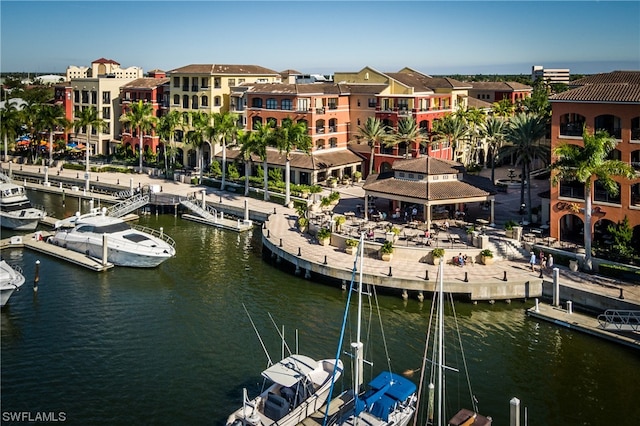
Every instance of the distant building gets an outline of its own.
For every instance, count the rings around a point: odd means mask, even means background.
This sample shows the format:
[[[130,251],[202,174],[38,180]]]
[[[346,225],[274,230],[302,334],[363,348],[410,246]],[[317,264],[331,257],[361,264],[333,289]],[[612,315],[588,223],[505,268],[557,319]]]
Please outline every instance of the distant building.
[[[536,81],[538,79],[542,79],[549,84],[554,84],[559,83],[568,84],[570,80],[570,69],[546,69],[542,66],[538,65],[534,65],[532,68],[532,81]]]
[[[100,58],[92,62],[90,67],[87,67],[71,65],[67,68],[66,74],[66,78],[68,81],[79,78],[95,78],[99,77],[120,78],[140,78],[144,76],[142,68],[138,67],[121,68],[119,63],[111,59]]]
[[[504,99],[508,99],[514,104],[515,104],[531,96],[533,90],[531,86],[526,85],[516,82],[470,82],[469,97],[475,99],[481,100],[490,103],[498,102]]]

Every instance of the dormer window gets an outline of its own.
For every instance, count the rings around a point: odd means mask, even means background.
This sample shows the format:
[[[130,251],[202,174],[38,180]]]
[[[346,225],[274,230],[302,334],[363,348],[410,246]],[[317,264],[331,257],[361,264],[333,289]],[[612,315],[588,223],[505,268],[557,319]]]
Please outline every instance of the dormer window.
[[[399,176],[400,178],[404,178],[405,177],[405,173],[403,172],[399,172]]]

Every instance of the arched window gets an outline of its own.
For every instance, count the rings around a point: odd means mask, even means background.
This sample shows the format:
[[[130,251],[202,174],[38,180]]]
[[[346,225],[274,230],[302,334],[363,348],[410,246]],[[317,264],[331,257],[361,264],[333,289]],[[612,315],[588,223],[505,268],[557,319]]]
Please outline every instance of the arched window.
[[[316,121],[316,133],[324,133],[324,131],[325,121],[321,119]]]
[[[337,119],[333,118],[329,120],[329,127],[328,131],[331,132],[337,132]]]
[[[253,118],[252,116],[252,129],[255,129],[256,124],[258,123],[262,123],[262,118],[258,116],[254,116]]]
[[[560,135],[567,136],[582,136],[583,128],[586,120],[585,117],[579,114],[572,113],[568,113],[560,116]]]
[[[636,117],[631,120],[631,140],[640,141],[640,117]]]
[[[214,106],[218,107],[221,106],[221,97],[219,96],[215,96],[214,99]]]
[[[325,140],[323,139],[318,139],[316,142],[316,150],[321,150],[325,148]]]
[[[182,107],[186,109],[187,108],[189,108],[189,96],[187,95],[183,95],[183,103]]]
[[[204,95],[201,98],[201,104],[203,107],[207,107],[209,106],[208,101],[208,96]]]
[[[173,104],[175,105],[179,105],[180,103],[180,95],[176,94],[175,94],[173,98]]]
[[[337,146],[337,138],[333,137],[329,139],[329,144],[331,148],[336,148]]]
[[[603,130],[607,131],[610,136],[620,140],[621,136],[621,121],[619,117],[609,114],[604,115],[600,115],[595,118],[595,126],[594,126],[596,130]]]
[[[192,98],[192,109],[198,109],[198,105],[199,105],[198,101],[198,97],[197,95],[193,95]]]

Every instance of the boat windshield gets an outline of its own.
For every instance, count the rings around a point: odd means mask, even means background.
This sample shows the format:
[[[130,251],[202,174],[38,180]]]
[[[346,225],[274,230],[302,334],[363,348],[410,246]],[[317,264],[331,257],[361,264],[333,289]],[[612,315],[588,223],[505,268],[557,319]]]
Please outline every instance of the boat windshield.
[[[103,234],[103,233],[107,234],[111,234],[124,231],[130,230],[130,226],[124,222],[118,222],[120,223],[115,223],[107,225],[102,226],[98,226],[94,228],[94,232],[97,233]]]

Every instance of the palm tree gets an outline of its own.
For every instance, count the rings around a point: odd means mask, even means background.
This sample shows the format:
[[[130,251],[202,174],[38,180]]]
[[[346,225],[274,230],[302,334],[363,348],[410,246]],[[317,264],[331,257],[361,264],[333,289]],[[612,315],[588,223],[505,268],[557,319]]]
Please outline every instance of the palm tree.
[[[239,129],[238,124],[238,115],[234,113],[225,112],[223,113],[213,113],[213,119],[214,125],[213,130],[216,140],[220,143],[222,150],[222,173],[221,190],[225,190],[226,170],[227,167],[226,162],[226,149],[229,143],[233,143]]]
[[[479,146],[479,142],[480,131],[479,130],[486,120],[486,114],[484,110],[477,108],[467,108],[466,121],[469,126],[469,136],[472,141],[472,145],[476,155],[475,162],[480,165],[479,153],[482,149],[484,156],[484,161],[486,164],[487,152],[487,147],[485,141],[480,141],[482,143],[482,147]]]
[[[17,138],[22,122],[20,118],[20,112],[16,107],[15,102],[6,101],[4,108],[0,109],[0,133],[2,136],[4,143],[4,161],[8,161],[8,144],[10,140],[13,141]]]
[[[513,115],[515,111],[515,107],[509,99],[506,98],[492,104],[493,114],[503,118],[508,118]]]
[[[463,119],[452,114],[448,114],[441,119],[434,121],[432,131],[435,136],[436,140],[446,140],[453,151],[453,160],[457,162],[457,159],[464,150],[463,141],[468,135],[468,127]]]
[[[505,154],[515,154],[517,159],[516,164],[521,164],[521,205],[524,204],[525,182],[526,180],[527,198],[527,218],[530,223],[532,219],[531,192],[531,186],[529,174],[532,162],[538,159],[548,164],[550,150],[547,145],[540,144],[540,140],[546,135],[546,120],[542,117],[530,114],[520,113],[512,118],[506,130],[506,140],[513,145],[506,150]]]
[[[203,176],[203,159],[204,155],[203,151],[206,135],[211,133],[211,118],[209,114],[199,111],[192,111],[190,115],[192,123],[192,129],[188,131],[185,136],[185,141],[189,144],[193,145],[197,152],[197,166],[199,170],[199,182],[202,182]]]
[[[169,142],[168,148],[166,143],[164,152],[165,156],[165,175],[168,175],[169,167],[167,158],[170,154],[172,159],[171,164],[174,165],[175,161],[175,131],[180,125],[182,119],[182,115],[178,110],[174,110],[160,117],[158,124],[158,132],[164,140]]]
[[[500,150],[504,142],[505,134],[505,121],[499,117],[491,116],[480,126],[480,135],[486,140],[491,153],[491,182],[495,183],[495,165],[499,158]]]
[[[285,199],[284,203],[287,207],[290,202],[290,169],[291,151],[296,150],[307,154],[311,151],[312,145],[312,140],[308,132],[307,127],[305,122],[294,123],[289,117],[282,121],[282,126],[275,131],[276,145],[281,155],[284,151],[286,155],[285,176]]]
[[[42,124],[39,119],[41,111],[43,107],[41,103],[34,101],[28,103],[20,112],[20,117],[26,130],[30,136],[30,145],[29,147],[31,159],[34,163],[36,161],[37,149],[39,145],[39,135],[42,130]]]
[[[364,126],[359,127],[358,132],[359,138],[365,139],[370,149],[370,154],[369,175],[373,174],[374,166],[375,148],[386,141],[388,137],[386,126],[384,126],[380,120],[374,117],[369,117]]]
[[[261,121],[257,121],[254,126],[255,137],[251,144],[252,152],[258,156],[263,161],[264,197],[264,201],[268,201],[270,197],[268,191],[268,172],[267,151],[267,147],[275,145],[275,135],[274,122],[269,119],[265,125]]]
[[[139,173],[142,173],[143,169],[143,155],[144,151],[143,146],[143,138],[145,132],[151,132],[155,127],[157,123],[157,119],[154,115],[153,104],[140,100],[137,102],[133,102],[127,112],[121,115],[120,122],[127,124],[132,128],[136,129],[139,139]]]
[[[92,129],[96,129],[97,132],[101,132],[107,125],[106,121],[98,116],[98,112],[95,107],[91,106],[83,109],[78,113],[74,122],[73,123],[73,127],[77,133],[80,129],[86,129],[86,144],[85,148],[86,152],[85,163],[85,190],[89,191],[89,174],[90,168],[89,164],[90,152],[90,136],[92,132]]]
[[[240,146],[240,152],[244,162],[245,170],[245,188],[244,195],[247,196],[249,195],[249,181],[251,173],[251,156],[254,152],[255,148],[254,146],[256,138],[255,133],[242,130],[238,130],[236,138],[237,141]]]
[[[43,105],[39,112],[38,120],[42,129],[47,131],[49,137],[48,148],[49,154],[48,165],[51,166],[53,158],[53,132],[60,127],[68,128],[70,125],[69,121],[66,119],[64,111],[61,107],[53,105]]]
[[[425,136],[419,128],[412,115],[398,121],[397,131],[389,135],[387,139],[383,142],[385,146],[390,147],[404,143],[409,147],[414,143],[422,144],[425,140]]]
[[[600,182],[607,192],[612,195],[616,195],[619,191],[618,185],[612,177],[620,177],[632,180],[635,176],[635,169],[627,163],[617,160],[608,159],[608,155],[615,147],[618,142],[602,129],[591,134],[585,126],[583,133],[583,147],[572,144],[564,144],[557,146],[552,153],[558,159],[549,167],[555,172],[552,178],[552,184],[557,185],[561,180],[576,181],[584,184],[584,222],[585,270],[592,270],[592,255],[591,251],[592,233],[592,206],[591,191],[594,180]]]

